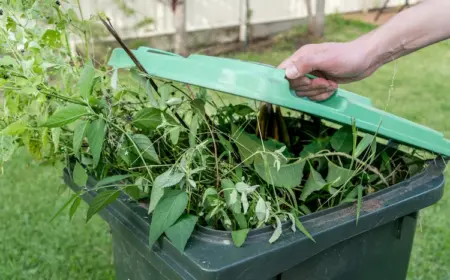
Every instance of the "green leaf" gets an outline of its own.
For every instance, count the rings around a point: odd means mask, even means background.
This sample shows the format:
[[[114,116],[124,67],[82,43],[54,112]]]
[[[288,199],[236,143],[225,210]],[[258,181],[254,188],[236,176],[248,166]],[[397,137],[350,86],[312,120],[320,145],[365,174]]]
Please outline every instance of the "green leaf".
[[[382,171],[387,170],[390,175],[392,172],[391,160],[389,156],[386,151],[383,151],[381,154],[382,162],[382,166],[381,164],[380,171]]]
[[[154,210],[158,204],[158,203],[164,195],[165,189],[161,188],[157,188],[153,187],[151,191],[149,207],[148,212],[148,214],[151,214]]]
[[[79,153],[80,147],[81,149],[83,139],[85,135],[86,128],[88,124],[88,121],[84,120],[81,120],[77,125],[74,130],[73,139],[73,150],[76,155],[80,154]]]
[[[132,134],[132,139],[140,151],[139,151],[144,159],[152,161],[156,163],[160,164],[160,161],[152,142],[151,141],[147,136],[140,134],[134,134],[133,136]]]
[[[181,133],[181,128],[177,126],[177,127],[170,128],[170,139],[173,145],[177,145],[179,139],[180,131]]]
[[[132,199],[137,200],[139,199],[141,194],[140,191],[139,187],[135,185],[131,185],[127,186],[123,189],[125,193],[129,195]]]
[[[7,25],[6,23],[7,30],[15,32],[16,31],[17,23],[10,17],[8,17],[7,20]],[[18,4],[21,1],[17,1]]]
[[[233,215],[240,229],[244,229],[248,228],[247,221],[245,215],[241,213],[237,213],[233,212]]]
[[[172,97],[174,98],[170,98],[166,103],[166,105],[171,106],[173,106],[181,104],[183,101],[182,99],[177,97]]]
[[[361,210],[362,202],[363,186],[361,185],[356,186],[358,194],[357,203],[357,216],[356,223],[358,223],[359,218]]]
[[[171,83],[167,83],[159,87],[160,99],[159,98],[160,108],[162,109],[166,108],[166,103],[170,97],[171,93],[172,91],[173,93],[173,88]]]
[[[0,135],[0,172],[1,170],[2,164],[7,161],[11,158],[14,152],[17,147],[16,143],[14,142],[14,138],[11,136],[6,136]]]
[[[205,106],[206,104],[204,100],[199,98],[197,98],[191,101],[191,106],[194,112],[198,114],[203,115],[205,114]]]
[[[55,30],[48,29],[43,35],[41,38],[41,42],[47,47],[53,48],[56,49],[60,48],[62,45],[61,38],[61,34],[59,31]]]
[[[74,22],[78,22],[80,21],[76,12],[72,9],[68,9],[67,12],[67,16]]]
[[[259,197],[258,201],[255,208],[255,213],[257,217],[257,219],[261,222],[266,220],[266,204],[264,200],[264,199],[261,198],[263,197]]]
[[[121,181],[125,179],[129,178],[133,175],[130,174],[126,174],[128,175],[116,175],[108,177],[105,178],[98,182],[97,183],[94,188],[98,188],[104,186],[110,185],[116,182]]]
[[[153,212],[152,219],[150,227],[149,236],[149,245],[151,248],[158,238],[168,229],[174,224],[183,213],[187,205],[188,201],[188,196],[186,192],[177,190],[171,190],[166,193],[159,202]]]
[[[305,201],[314,191],[318,191],[323,189],[327,184],[327,183],[323,178],[320,173],[319,173],[311,167],[310,171],[311,171],[304,188],[303,189],[300,198],[300,200]]]
[[[224,195],[225,200],[228,206],[229,207],[230,207],[234,214],[235,213],[241,213],[241,210],[240,197],[236,190],[235,185],[230,179],[222,179],[221,181],[221,185]]]
[[[264,180],[269,184],[273,184],[274,186],[286,188],[293,188],[299,186],[303,177],[303,172],[305,161],[299,160],[291,164],[284,164],[280,165],[280,169],[278,171],[276,166],[274,166],[273,162],[267,164],[255,163],[254,165],[256,173]]]
[[[0,66],[7,66],[11,65],[11,66],[15,67],[17,66],[17,62],[16,61],[13,57],[9,56],[5,55],[7,56],[2,56],[0,59]]]
[[[356,197],[357,197],[357,187],[353,188],[350,192],[349,191],[345,197],[339,204],[343,204],[349,202],[354,202]]]
[[[74,217],[73,216],[78,208],[80,204],[81,200],[82,199],[78,196],[77,195],[73,202],[69,210],[69,218],[70,220]]]
[[[59,128],[51,128],[52,140],[54,145],[54,149],[56,153],[57,152],[59,147],[60,136],[61,132],[61,128],[57,127]]]
[[[77,185],[81,187],[85,186],[88,179],[88,176],[85,169],[77,162],[76,163],[73,172],[73,179],[76,185]]]
[[[311,240],[314,242],[315,242],[314,238],[312,236],[303,225],[297,217],[295,217],[295,220],[297,228]]]
[[[305,158],[310,155],[312,155],[324,150],[327,146],[329,142],[328,138],[323,139],[317,138],[312,142],[304,147],[300,155],[301,158]]]
[[[185,173],[175,172],[171,169],[169,169],[157,177],[156,177],[154,182],[153,185],[154,188],[165,188],[173,186],[179,183],[185,176]]]
[[[80,78],[78,84],[80,92],[80,96],[85,100],[87,100],[92,94],[95,78],[95,70],[94,68],[91,60],[89,60],[84,66],[83,70],[81,71]]]
[[[371,152],[369,164],[371,164],[375,159],[376,157],[377,143],[375,139],[371,144]]]
[[[183,214],[176,222],[176,223],[166,230],[165,233],[174,246],[176,248],[182,253],[191,235],[195,228],[195,226],[198,220],[197,216],[187,214]]]
[[[348,182],[354,175],[354,171],[340,167],[336,165],[330,161],[328,161],[328,173],[326,179],[327,182],[332,184],[330,185],[334,187],[339,187]]]
[[[91,202],[88,209],[86,222],[88,222],[92,217],[94,215],[103,209],[108,205],[116,200],[120,195],[120,190],[106,190],[97,194]]]
[[[248,165],[252,164],[255,160],[253,154],[262,148],[262,143],[260,139],[254,135],[251,135],[240,129],[239,130],[232,126],[232,133],[234,138],[234,142],[235,142],[239,152],[241,160],[244,164]]]
[[[232,231],[232,234],[231,232],[233,242],[236,247],[240,247],[244,244],[246,239],[249,232],[249,229],[240,229],[242,230]]]
[[[212,187],[208,188],[204,191],[204,192],[202,200],[202,204],[205,205],[205,201],[207,200],[209,196],[211,196],[215,198],[219,197],[218,196],[218,193],[216,189]]]
[[[276,228],[271,237],[269,240],[269,243],[273,243],[277,240],[278,240],[282,233],[282,225],[280,219],[276,216],[275,215],[276,223]]]
[[[219,139],[220,142],[225,149],[230,152],[233,153],[234,149],[229,141],[224,138],[220,133],[217,133],[217,135]]]
[[[262,142],[260,138],[255,135],[245,132],[242,128],[238,128],[234,125],[232,125],[232,137],[238,148],[239,153],[242,161],[248,166],[254,162],[258,164],[264,163],[261,155],[254,156],[254,154],[259,151],[264,151],[264,150],[273,152],[281,148],[285,145],[272,139]],[[283,164],[285,162],[281,159]],[[262,147],[264,143],[264,148]]]
[[[196,140],[199,123],[198,122],[198,116],[196,113],[192,118],[190,126],[189,139],[189,143],[191,148],[194,148],[196,145]]]
[[[305,214],[310,214],[313,212],[305,205],[303,204],[299,206],[299,209]]]
[[[224,227],[227,231],[233,231],[232,222],[227,213],[227,212],[222,209],[221,210],[221,215],[222,213],[221,221]]]
[[[338,152],[348,153],[352,151],[353,145],[353,135],[351,126],[343,126],[343,127],[336,131],[332,137],[331,137],[330,141],[332,148]]]
[[[153,130],[157,128],[162,122],[163,121],[162,116],[162,111],[156,108],[143,108],[142,110],[138,111],[135,115],[133,119],[133,123],[137,128],[145,130]]]
[[[71,104],[59,109],[51,116],[49,118],[42,126],[45,127],[61,127],[65,125],[73,122],[80,118],[89,114],[89,113],[86,107],[84,106],[73,104]]]
[[[357,157],[359,157],[372,143],[375,139],[376,138],[372,135],[368,134],[367,133],[359,143],[356,148],[354,152],[354,156]]]
[[[244,104],[240,104],[233,106],[233,109],[235,113],[241,116],[247,116],[247,115],[255,112],[252,108]]]
[[[27,130],[27,126],[25,122],[21,120],[19,120],[9,125],[0,132],[0,135],[7,135],[14,136],[18,136],[25,132]]]
[[[51,223],[57,216],[61,214],[63,210],[67,208],[70,204],[71,203],[78,197],[78,193],[74,193],[76,194],[72,194],[71,198],[65,202],[53,216],[50,220]]]
[[[94,168],[98,165],[100,158],[103,146],[105,139],[106,129],[106,125],[105,121],[101,119],[96,119],[98,120],[94,120],[88,124],[86,130],[86,134],[89,146],[90,152],[93,158],[93,166]]]

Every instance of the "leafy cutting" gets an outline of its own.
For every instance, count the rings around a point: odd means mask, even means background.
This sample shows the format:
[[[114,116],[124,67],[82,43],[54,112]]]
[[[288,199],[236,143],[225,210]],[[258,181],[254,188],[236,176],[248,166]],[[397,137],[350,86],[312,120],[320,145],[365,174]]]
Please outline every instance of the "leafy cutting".
[[[152,218],[149,231],[149,242],[152,246],[164,235],[180,252],[185,249],[197,225],[227,231],[236,247],[243,247],[252,229],[274,227],[269,243],[277,242],[287,231],[282,224],[290,224],[289,230],[313,240],[313,235],[301,222],[301,216],[346,203],[355,203],[359,219],[364,196],[406,179],[422,170],[425,159],[378,144],[376,135],[359,135],[354,125],[345,125],[337,129],[312,116],[256,101],[239,102],[220,93],[196,86],[150,77],[144,68],[119,37],[108,18],[102,15],[88,19],[79,19],[72,8],[65,9],[49,1],[31,1],[27,8],[9,0],[0,19],[0,51],[5,54],[0,60],[0,88],[3,98],[0,114],[0,167],[6,164],[18,147],[24,146],[35,159],[44,162],[66,161],[72,174],[73,182],[81,188],[55,214],[67,209],[70,217],[76,214],[82,195],[87,192],[96,193],[87,212],[87,220],[124,195],[145,205]],[[112,69],[99,59],[93,59],[89,49],[92,27],[101,22],[127,52],[136,65],[127,69]],[[85,44],[84,55],[75,55],[67,38],[81,37]],[[26,23],[36,23],[38,29]]]

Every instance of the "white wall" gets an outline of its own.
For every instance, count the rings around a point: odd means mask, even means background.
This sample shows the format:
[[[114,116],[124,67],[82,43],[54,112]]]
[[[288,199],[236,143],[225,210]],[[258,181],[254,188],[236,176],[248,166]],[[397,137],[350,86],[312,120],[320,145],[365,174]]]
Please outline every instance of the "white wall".
[[[174,31],[172,13],[171,8],[169,4],[170,0],[121,0],[126,2],[128,6],[132,7],[138,12],[131,16],[127,16],[117,5],[115,0],[80,0],[84,15],[86,16],[94,14],[98,12],[103,12],[110,17],[115,27],[124,39],[131,38],[148,37],[172,34]],[[194,31],[208,30],[229,27],[237,27],[239,24],[239,5],[241,0],[185,0],[187,4],[187,31]],[[250,0],[250,8],[253,13],[251,20],[251,24],[274,23],[297,19],[305,18],[307,14],[304,0]],[[338,12],[350,12],[362,10],[366,1],[368,8],[380,7],[385,0],[326,0],[326,13],[330,14]],[[145,29],[136,29],[134,25],[146,17],[152,17],[155,23],[151,26]],[[390,0],[390,6],[402,5],[405,0]],[[315,7],[315,0],[312,0],[313,12]],[[409,1],[412,3],[418,2],[416,1]]]

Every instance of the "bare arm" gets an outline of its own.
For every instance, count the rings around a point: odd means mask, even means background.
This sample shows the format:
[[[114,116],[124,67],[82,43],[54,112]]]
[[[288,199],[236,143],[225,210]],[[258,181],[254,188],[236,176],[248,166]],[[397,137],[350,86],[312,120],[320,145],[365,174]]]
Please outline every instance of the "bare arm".
[[[279,67],[286,69],[286,76],[289,80],[292,88],[297,91],[298,96],[307,96],[314,100],[323,100],[328,98],[337,87],[337,83],[346,83],[360,80],[370,75],[382,65],[422,48],[443,40],[450,38],[450,0],[427,0],[398,14],[385,24],[353,41],[342,43],[328,43],[305,45],[284,61]],[[308,73],[315,74],[321,78],[310,80],[304,76]]]
[[[427,0],[398,14],[386,23],[377,29],[355,40],[359,43],[365,46],[370,50],[369,55],[375,64],[380,66],[384,64],[422,48],[446,39],[450,38],[450,0]]]

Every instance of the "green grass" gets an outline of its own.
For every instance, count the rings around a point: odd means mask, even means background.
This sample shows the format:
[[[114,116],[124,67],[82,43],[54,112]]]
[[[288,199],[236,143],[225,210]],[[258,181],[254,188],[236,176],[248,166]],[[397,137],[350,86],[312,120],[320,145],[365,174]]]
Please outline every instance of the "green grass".
[[[63,186],[62,175],[62,167],[40,166],[29,158],[22,149],[5,168],[5,174],[0,177],[0,195],[1,199],[0,224],[0,279],[39,279],[46,280],[53,279],[57,280],[66,279],[113,279],[114,272],[110,233],[107,225],[99,216],[95,216],[88,224],[84,223],[87,206],[83,203],[81,211],[70,221],[66,212],[53,221],[49,222],[55,212],[57,205],[61,205],[69,196],[68,188]]]
[[[2,200],[0,215],[0,279],[113,279],[114,270],[112,258],[111,243],[108,226],[97,216],[85,225],[86,205],[82,204],[81,210],[70,222],[66,213],[51,223],[48,222],[58,206],[67,198],[67,193],[61,194],[61,167],[49,167],[39,166],[21,152],[5,168],[5,175],[0,176],[0,196]],[[377,107],[384,108],[388,111],[443,132],[450,138],[450,122],[446,121],[450,114],[450,85],[446,84],[450,69],[450,42],[442,42],[401,59],[397,62],[386,65],[369,78],[363,81],[341,87],[371,98]],[[417,230],[408,280],[433,280],[450,279],[450,220],[446,215],[450,210],[450,195],[446,192],[443,199],[435,205],[421,212],[421,223]],[[233,57],[276,65],[295,50],[295,40],[305,28],[296,28],[280,37],[276,44],[268,51],[233,54]],[[368,24],[345,21],[336,17],[330,17],[326,33],[327,40],[338,41],[349,40],[374,28]],[[396,71],[393,90],[389,95],[394,71]]]

